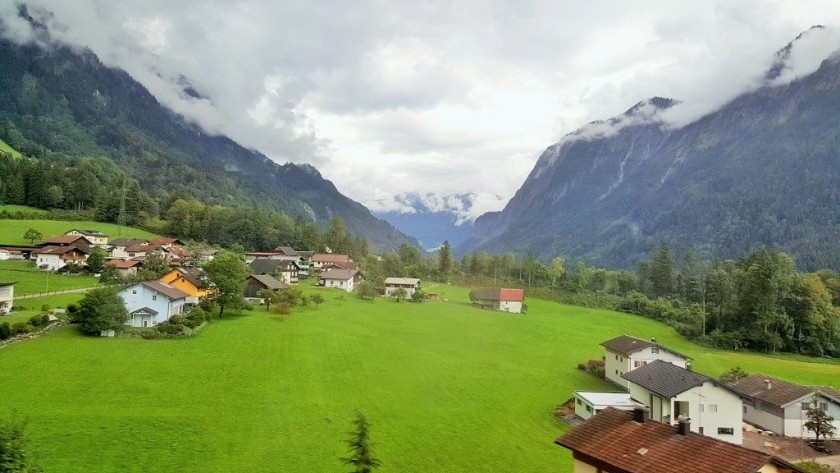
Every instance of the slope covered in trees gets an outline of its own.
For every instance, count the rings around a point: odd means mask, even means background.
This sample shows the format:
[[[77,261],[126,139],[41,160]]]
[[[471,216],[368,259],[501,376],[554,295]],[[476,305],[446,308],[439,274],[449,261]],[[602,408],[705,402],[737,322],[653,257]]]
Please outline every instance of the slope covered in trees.
[[[363,237],[379,248],[396,248],[402,243],[417,244],[414,240],[373,216],[364,206],[344,196],[314,168],[308,165],[277,164],[258,152],[246,149],[224,136],[211,136],[164,107],[143,87],[123,71],[107,68],[89,51],[77,52],[59,44],[47,49],[34,45],[19,45],[0,39],[0,139],[24,155],[38,160],[40,168],[48,167],[50,162],[72,163],[103,157],[113,162],[131,178],[128,192],[144,191],[152,200],[134,201],[151,217],[167,211],[168,205],[180,198],[199,200],[209,205],[240,206],[305,218],[325,227],[332,216],[342,217],[350,233]],[[19,183],[4,183],[2,203],[26,203],[40,207],[87,208],[95,199],[91,176],[95,171],[87,164],[73,174],[41,182],[50,192],[38,192],[40,203],[20,196]],[[95,167],[113,175],[114,168],[100,163]],[[78,183],[78,189],[69,189],[60,180]],[[114,180],[106,175],[97,175],[100,180]]]

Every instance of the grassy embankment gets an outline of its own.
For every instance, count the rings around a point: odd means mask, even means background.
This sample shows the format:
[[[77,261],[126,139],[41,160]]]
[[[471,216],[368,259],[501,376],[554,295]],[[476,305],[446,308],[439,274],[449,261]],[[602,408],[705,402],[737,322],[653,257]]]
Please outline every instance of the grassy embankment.
[[[33,243],[23,237],[27,230],[32,228],[41,232],[45,238],[55,235],[61,235],[72,229],[93,229],[108,234],[111,240],[119,238],[157,238],[158,236],[149,232],[131,227],[92,221],[31,220],[0,219],[0,244],[27,245]]]
[[[182,340],[105,339],[82,337],[70,326],[45,337],[0,350],[0,419],[15,411],[28,420],[33,451],[46,471],[82,472],[107,471],[144,472],[194,471],[303,472],[342,471],[338,457],[346,454],[344,443],[356,408],[368,415],[377,456],[383,461],[382,472],[526,472],[571,471],[570,454],[551,443],[566,427],[551,416],[555,406],[569,398],[573,389],[609,389],[608,385],[576,369],[576,364],[603,354],[599,342],[623,333],[657,340],[695,358],[696,370],[715,376],[733,366],[808,383],[829,383],[840,387],[840,366],[787,356],[766,357],[759,354],[726,352],[698,347],[661,324],[634,316],[531,299],[527,316],[489,312],[469,307],[466,289],[442,285],[433,289],[450,300],[417,305],[380,299],[371,304],[333,290],[318,289],[328,301],[318,308],[297,309],[286,317],[255,310],[212,323],[195,338]]]

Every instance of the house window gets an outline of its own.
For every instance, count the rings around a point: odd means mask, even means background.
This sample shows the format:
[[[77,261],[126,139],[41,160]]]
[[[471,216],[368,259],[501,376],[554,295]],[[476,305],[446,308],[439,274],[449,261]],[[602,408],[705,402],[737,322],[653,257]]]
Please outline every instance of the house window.
[[[820,402],[819,405],[820,409],[824,411],[827,411],[828,407],[828,404],[825,402]]]
[[[652,347],[651,349],[651,353],[655,354],[659,354],[660,352],[658,347]]]
[[[623,362],[623,357],[620,357],[620,361]]]
[[[722,427],[717,429],[718,435],[734,435],[734,428],[728,428]]]
[[[577,399],[576,402],[578,405],[582,405],[582,401],[579,399]]]
[[[705,408],[704,404],[699,404],[698,409],[699,407],[699,413],[703,413],[705,412]]]
[[[132,290],[132,294],[136,295],[137,294],[137,290],[135,289],[136,290]]]
[[[708,404],[708,408],[707,412],[712,413],[717,413],[718,409],[718,408],[717,404]]]
[[[641,366],[642,364],[641,362],[637,360],[638,361],[634,361],[634,367],[637,368]]]
[[[152,295],[152,300],[155,301],[157,300],[157,295]]]
[[[618,355],[615,355],[615,359],[617,362],[618,358]]]
[[[699,434],[703,435],[704,433],[704,427],[700,426],[702,427],[699,427]]]
[[[615,374],[618,375],[619,374],[617,369],[616,371],[615,369]]]
[[[801,410],[804,411],[808,410],[810,407],[810,403],[806,402],[802,402],[801,405]]]
[[[592,412],[592,407],[588,405],[586,407],[587,412]]]
[[[742,408],[743,414],[746,415],[747,413],[747,405],[743,405]]]

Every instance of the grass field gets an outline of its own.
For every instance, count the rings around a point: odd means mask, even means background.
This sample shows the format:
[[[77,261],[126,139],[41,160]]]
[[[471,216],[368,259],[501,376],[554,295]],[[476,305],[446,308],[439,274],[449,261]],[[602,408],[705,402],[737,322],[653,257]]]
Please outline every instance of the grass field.
[[[376,453],[383,463],[382,472],[570,472],[570,455],[552,442],[566,427],[551,416],[556,405],[570,398],[572,389],[610,389],[604,382],[576,370],[577,363],[602,356],[600,342],[623,333],[651,338],[694,357],[697,370],[715,376],[733,366],[810,383],[829,383],[840,387],[840,365],[703,349],[678,336],[671,328],[640,317],[529,299],[530,315],[516,315],[478,310],[467,305],[467,289],[446,286],[433,289],[450,301],[408,304],[379,299],[374,303],[359,301],[349,295],[338,301],[339,292],[321,290],[328,301],[319,308],[299,309],[284,318],[256,310],[209,324],[196,338],[181,340],[104,339],[79,336],[74,327],[65,327],[45,337],[0,349],[0,420],[15,412],[27,421],[34,454],[45,471],[78,472],[226,471],[243,472],[320,472],[348,470],[339,463],[356,408],[368,415]]]
[[[45,238],[55,235],[61,235],[74,228],[99,230],[107,234],[111,240],[119,238],[158,238],[155,234],[131,227],[121,226],[114,224],[90,221],[68,221],[46,220],[20,220],[0,219],[0,244],[29,245],[30,241],[22,237],[29,228],[33,228],[41,232]]]
[[[16,150],[9,145],[7,143],[0,139],[0,151],[10,154],[13,158],[17,158],[21,157],[21,154]]]
[[[47,211],[33,207],[21,205],[0,205],[0,212],[5,211],[11,213],[19,212],[32,213],[46,214]]]
[[[0,322],[8,322],[10,325],[19,322],[27,322],[29,318],[35,315],[41,314],[41,307],[46,304],[53,308],[66,308],[68,304],[77,303],[84,295],[80,293],[56,295],[20,300],[15,304],[26,308],[23,310],[18,310],[10,314],[0,317]]]
[[[14,289],[16,296],[35,294],[96,286],[99,279],[89,276],[65,275],[36,269],[31,261],[12,260],[0,261],[0,281],[12,281],[17,282]]]

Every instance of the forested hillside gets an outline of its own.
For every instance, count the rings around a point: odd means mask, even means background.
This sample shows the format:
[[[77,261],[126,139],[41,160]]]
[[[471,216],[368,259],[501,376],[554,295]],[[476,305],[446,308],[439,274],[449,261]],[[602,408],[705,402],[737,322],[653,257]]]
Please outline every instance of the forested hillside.
[[[835,59],[824,61],[816,72],[787,84],[774,84],[770,72],[764,86],[738,97],[719,110],[679,129],[649,118],[674,105],[672,100],[656,98],[641,102],[617,118],[588,125],[544,151],[528,178],[503,211],[485,215],[476,220],[473,240],[458,251],[462,253],[479,250],[524,252],[529,249],[543,261],[558,255],[600,266],[630,268],[660,242],[680,251],[691,248],[702,258],[737,258],[763,247],[776,247],[789,252],[803,269],[840,268],[840,121],[840,63]],[[613,130],[606,133],[593,133],[596,129]]]
[[[277,164],[258,152],[246,149],[224,136],[211,136],[162,106],[148,91],[123,71],[107,68],[89,51],[77,52],[59,44],[46,50],[36,45],[19,45],[0,39],[0,138],[22,154],[38,160],[38,170],[54,165],[71,167],[69,174],[35,184],[51,188],[50,194],[35,192],[43,197],[34,198],[30,189],[22,196],[13,179],[5,179],[0,188],[0,203],[79,209],[89,207],[97,191],[94,184],[116,186],[115,168],[99,161],[92,170],[92,158],[103,158],[112,161],[132,179],[128,184],[128,192],[143,191],[151,199],[129,199],[145,216],[158,217],[178,198],[199,200],[210,205],[241,206],[263,211],[278,212],[316,222],[324,229],[331,218],[342,217],[349,233],[365,238],[378,248],[396,248],[402,243],[417,244],[414,240],[373,216],[364,206],[345,197],[310,165]]]

